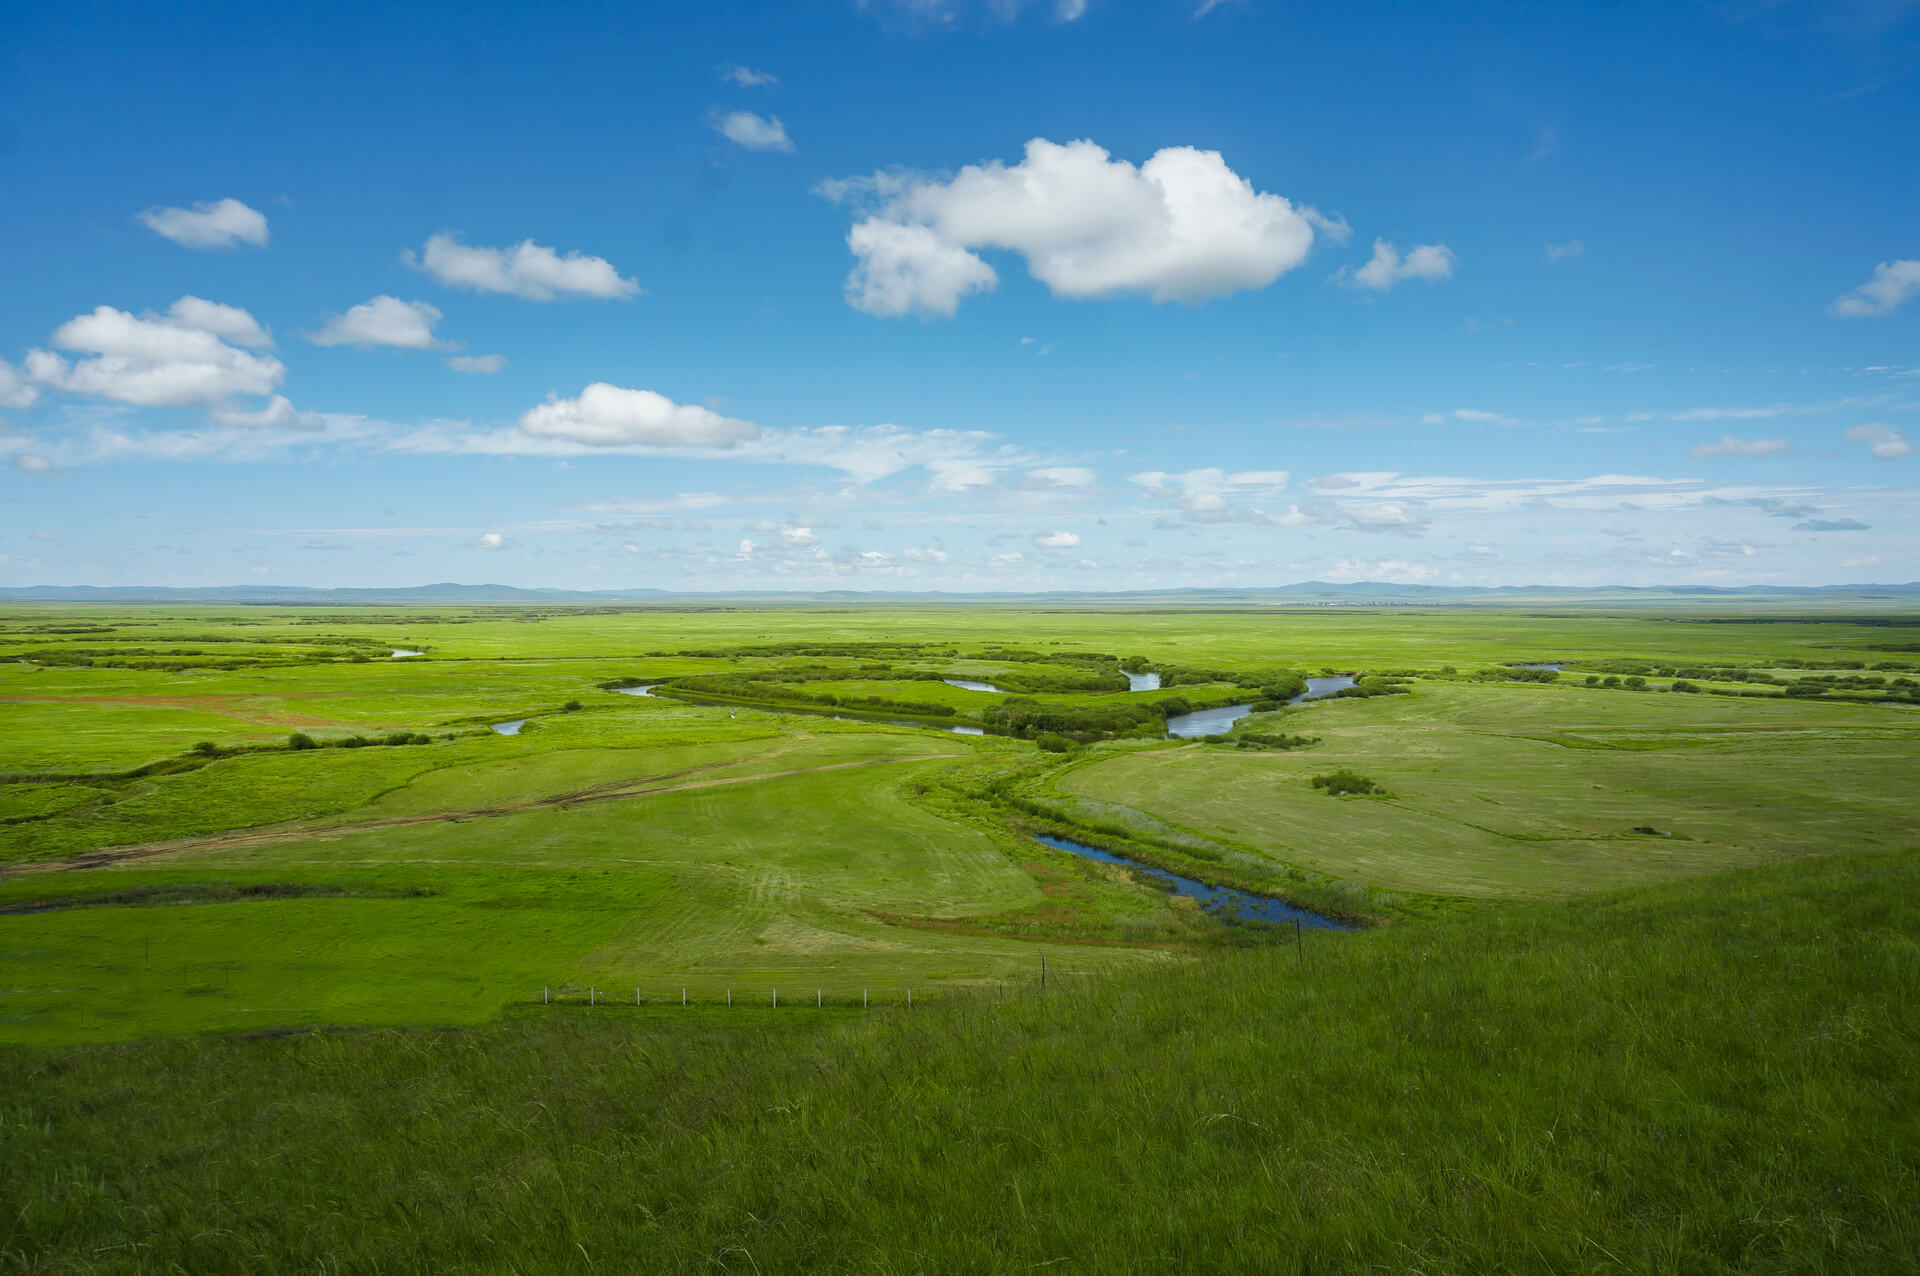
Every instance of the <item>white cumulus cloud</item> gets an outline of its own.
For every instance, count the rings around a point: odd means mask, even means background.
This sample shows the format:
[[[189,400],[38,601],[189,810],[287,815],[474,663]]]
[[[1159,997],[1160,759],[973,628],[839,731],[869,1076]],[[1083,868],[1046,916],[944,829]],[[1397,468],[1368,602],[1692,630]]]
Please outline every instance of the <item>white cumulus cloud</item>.
[[[760,72],[738,64],[728,67],[722,74],[722,78],[741,88],[764,87],[772,87],[778,83],[777,77],[769,73]]]
[[[522,415],[518,424],[525,433],[592,446],[711,447],[726,448],[761,435],[754,423],[724,417],[702,406],[677,404],[657,392],[624,388],[598,381],[587,386],[576,399],[553,397]]]
[[[751,150],[766,150],[792,152],[795,148],[782,122],[775,116],[763,117],[749,111],[737,110],[729,112],[715,112],[710,121],[711,127],[738,145]]]
[[[105,305],[67,322],[51,334],[54,347],[86,356],[72,362],[47,350],[30,350],[24,368],[29,379],[64,390],[140,406],[208,406],[221,404],[231,396],[269,394],[279,385],[286,368],[277,358],[240,348],[271,344],[265,330],[244,310],[188,296],[177,301],[164,316],[147,312],[137,316]]]
[[[969,250],[944,242],[930,227],[897,223],[875,217],[855,225],[849,232],[847,244],[861,263],[849,275],[845,288],[846,299],[856,308],[875,315],[893,317],[915,312],[952,316],[960,300],[971,292],[994,289],[998,281],[995,270]]]
[[[0,358],[0,407],[15,408],[25,408],[31,406],[38,397],[38,389],[27,381],[22,373],[4,360]]]
[[[1905,436],[1888,426],[1878,423],[1871,423],[1847,429],[1844,436],[1850,441],[1866,443],[1873,457],[1885,460],[1899,459],[1912,453],[1913,445]]]
[[[1383,239],[1375,239],[1371,260],[1355,270],[1343,266],[1334,277],[1336,281],[1350,287],[1385,292],[1404,280],[1413,279],[1435,282],[1452,276],[1456,257],[1445,244],[1417,245],[1402,257],[1394,244]]]
[[[608,260],[572,251],[562,255],[529,239],[511,247],[499,248],[463,244],[451,233],[433,234],[418,257],[410,250],[401,255],[406,264],[427,273],[444,285],[541,301],[553,300],[565,295],[602,299],[623,299],[642,292],[635,280],[622,277]]]
[[[1071,531],[1061,530],[1042,534],[1037,534],[1031,539],[1036,547],[1047,549],[1068,549],[1078,547],[1081,543],[1081,536]]]
[[[456,355],[448,357],[443,361],[447,367],[455,371],[471,375],[493,375],[503,370],[507,362],[506,357],[497,353],[477,356]]]
[[[848,280],[847,299],[859,309],[893,316],[914,311],[949,314],[966,293],[993,286],[997,276],[977,252],[997,249],[1021,254],[1033,276],[1059,296],[1081,299],[1142,292],[1158,302],[1199,303],[1242,290],[1262,288],[1306,259],[1316,224],[1336,224],[1277,195],[1257,191],[1216,153],[1183,146],[1162,149],[1137,167],[1087,140],[1059,144],[1038,137],[1028,142],[1022,162],[969,165],[949,180],[895,172],[824,183],[817,189],[829,198],[871,207],[847,240],[859,263]]]
[[[1920,260],[1907,259],[1877,264],[1870,280],[1832,302],[1830,309],[1833,314],[1843,317],[1869,317],[1892,313],[1920,292]]]
[[[432,349],[439,344],[433,336],[433,326],[443,317],[437,308],[425,302],[409,302],[381,294],[330,320],[320,332],[309,336],[307,340],[322,346],[352,345],[361,347],[386,346],[414,349]]]
[[[160,235],[182,245],[200,249],[229,248],[241,243],[265,246],[269,240],[268,222],[264,215],[236,199],[224,198],[219,201],[196,203],[192,209],[173,207],[153,207],[137,215],[137,219]]]
[[[1719,442],[1699,445],[1691,453],[1693,459],[1700,460],[1726,456],[1759,457],[1773,455],[1784,451],[1790,446],[1789,440],[1782,438],[1748,440],[1729,435],[1722,435]]]

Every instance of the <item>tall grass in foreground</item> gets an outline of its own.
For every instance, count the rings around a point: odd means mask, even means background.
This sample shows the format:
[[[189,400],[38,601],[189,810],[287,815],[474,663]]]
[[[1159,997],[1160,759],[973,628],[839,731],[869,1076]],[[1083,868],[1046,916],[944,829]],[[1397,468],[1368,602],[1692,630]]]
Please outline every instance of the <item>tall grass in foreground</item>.
[[[1507,906],[1373,933],[1308,936],[1303,962],[1291,949],[1229,953],[1183,968],[1020,995],[875,1012],[599,1008],[524,1013],[487,1029],[185,1040],[1,1054],[0,1266],[21,1270],[641,1270],[950,1272],[1024,1270],[1907,1271],[1920,1256],[1920,855],[1812,861],[1565,904]]]

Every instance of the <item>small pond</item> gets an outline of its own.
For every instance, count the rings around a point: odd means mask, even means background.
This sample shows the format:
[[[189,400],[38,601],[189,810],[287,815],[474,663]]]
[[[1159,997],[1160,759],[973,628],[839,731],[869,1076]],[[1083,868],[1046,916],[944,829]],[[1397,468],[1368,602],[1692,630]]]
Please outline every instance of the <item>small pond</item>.
[[[1306,678],[1307,690],[1301,694],[1290,699],[1288,703],[1298,703],[1325,697],[1354,686],[1356,681],[1353,674]]]
[[[1297,921],[1301,926],[1334,930],[1353,930],[1352,926],[1296,907],[1274,897],[1259,895],[1229,887],[1212,885],[1140,863],[1129,858],[1072,840],[1050,836],[1038,836],[1036,840],[1049,846],[1092,860],[1124,866],[1171,885],[1175,894],[1199,900],[1204,911],[1217,916],[1277,924],[1289,924]]]
[[[1167,719],[1168,735],[1181,738],[1194,738],[1227,733],[1239,719],[1252,712],[1252,704],[1235,704],[1173,716]]]
[[[1567,667],[1569,662],[1556,662],[1552,663],[1517,663],[1506,667],[1521,669],[1562,671]]]
[[[1123,670],[1129,682],[1129,691],[1161,690],[1161,675],[1157,672],[1135,673]]]
[[[524,718],[492,724],[490,729],[499,734],[507,736],[517,735],[528,720]]]
[[[647,684],[643,685],[614,688],[620,694],[641,697],[650,697],[651,689],[661,684]]]
[[[953,726],[945,729],[952,734],[984,736],[985,732],[982,728],[970,726]]]
[[[959,679],[943,679],[943,683],[957,688],[999,694],[1007,694],[1004,690],[990,683],[982,681]]]
[[[391,650],[391,658],[396,659],[412,657],[423,656],[426,652],[418,650],[396,648]]]

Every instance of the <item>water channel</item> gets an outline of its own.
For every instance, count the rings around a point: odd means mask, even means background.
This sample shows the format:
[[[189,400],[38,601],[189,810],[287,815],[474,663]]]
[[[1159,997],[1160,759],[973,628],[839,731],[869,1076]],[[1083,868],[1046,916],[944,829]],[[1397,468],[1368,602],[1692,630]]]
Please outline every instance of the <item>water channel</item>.
[[[1167,721],[1168,735],[1179,738],[1197,738],[1229,732],[1235,723],[1252,712],[1252,704],[1234,704],[1170,717]],[[1306,678],[1307,689],[1287,702],[1293,704],[1322,698],[1356,685],[1355,675],[1343,675]]]
[[[1129,691],[1161,690],[1161,675],[1157,672],[1134,673],[1130,671],[1122,670],[1129,682]]]
[[[396,648],[391,650],[391,658],[396,659],[421,656],[425,654],[424,651],[417,650]]]
[[[1274,897],[1259,895],[1229,887],[1215,886],[1161,869],[1073,840],[1049,836],[1037,836],[1036,841],[1087,859],[1124,866],[1171,885],[1175,894],[1200,901],[1203,910],[1216,916],[1276,924],[1299,922],[1301,926],[1334,930],[1353,930],[1352,926],[1294,906]]]
[[[524,718],[491,724],[490,729],[499,734],[506,736],[518,735],[528,719]]]
[[[651,689],[661,684],[646,684],[642,685],[613,688],[617,693],[640,697],[650,697]]]
[[[996,694],[1007,694],[1004,690],[990,683],[982,681],[961,679],[943,679],[942,681],[947,685],[962,689],[986,692]]]

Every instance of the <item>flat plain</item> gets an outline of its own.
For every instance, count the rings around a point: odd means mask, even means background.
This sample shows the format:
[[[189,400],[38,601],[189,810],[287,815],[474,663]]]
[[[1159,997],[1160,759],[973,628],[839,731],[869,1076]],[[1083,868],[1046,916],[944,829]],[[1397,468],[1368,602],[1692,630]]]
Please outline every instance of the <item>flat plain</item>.
[[[164,1261],[202,1271],[410,1252],[383,1224],[365,1244],[320,1221],[309,1193],[359,1194],[377,1217],[440,1209],[414,1257],[425,1267],[475,1263],[511,1234],[515,1266],[562,1267],[617,1243],[598,1221],[533,1222],[538,1196],[631,1138],[652,1146],[611,1177],[648,1204],[664,1267],[737,1266],[742,1245],[782,1266],[988,1267],[1075,1251],[1204,1263],[1223,1229],[1259,1222],[1268,1238],[1346,1236],[1361,1267],[1413,1243],[1405,1219],[1502,1238],[1421,1253],[1433,1270],[1519,1263],[1561,1220],[1672,1269],[1886,1259],[1913,1243],[1911,1111],[1915,1015],[1892,989],[1918,972],[1904,913],[1920,824],[1916,617],[1898,612],[1577,609],[1157,611],[875,607],[746,610],[9,608],[0,636],[0,1068],[13,1082],[3,1255],[30,1268],[81,1269],[74,1246],[136,1244],[143,1217]],[[613,1118],[546,1128],[542,1168],[488,1206],[437,1199],[425,1179],[469,1162],[503,1176],[517,1155],[455,1114],[471,1102],[522,1129],[547,1075],[563,1075]],[[1233,1199],[1093,1238],[1069,1218],[1115,1204],[1074,1177],[1116,1173],[1113,1191],[1313,1172],[1326,1186],[1321,1206]],[[1303,936],[1209,912],[1143,873],[1041,845],[1047,832],[1201,880],[1274,894],[1358,928]],[[1663,1179],[1653,1148],[1674,1113],[1610,1119],[1676,1093],[1751,1174],[1798,1156],[1745,1206],[1715,1188],[1707,1162]],[[192,1222],[205,1174],[245,1159],[296,1091],[325,1096],[293,1146],[294,1186],[240,1176],[216,1215],[231,1245]],[[890,1244],[846,1213],[856,1196],[898,1222],[924,1207],[968,1223],[927,1262],[863,1262]],[[934,1132],[986,1151],[981,1190],[1031,1182],[1026,1227],[929,1176]],[[324,1146],[349,1131],[373,1160],[432,1149],[377,1202],[326,1168]],[[212,1135],[144,1111],[187,1075],[205,1075],[231,1120]],[[1257,706],[1220,737],[1166,739],[1167,717],[1228,703]],[[825,1178],[837,1147],[918,1185],[898,1196]],[[686,1077],[710,1112],[695,1122],[666,1095],[615,1100],[587,1060],[651,1094]],[[1043,1110],[1130,1103],[1139,1111],[1078,1142]],[[1599,1073],[1569,1056],[1610,1034],[1640,1056]],[[1478,1112],[1492,1102],[1569,1133],[1564,1147]],[[1254,1060],[1281,1061],[1325,1106],[1284,1116],[1286,1078]],[[935,1124],[862,1106],[880,1092],[918,1095]],[[1322,673],[1357,675],[1352,694],[1287,703]],[[801,1184],[783,1212],[762,1200],[781,1157]],[[406,1116],[361,1091],[400,1084],[430,1098]],[[1734,1084],[1753,1067],[1794,1078],[1792,1095]],[[819,1152],[757,1113],[791,1105]],[[1822,1208],[1821,1181],[1864,1193],[1874,1173],[1880,1195]],[[1424,1126],[1397,1106],[1422,1085],[1440,1099]],[[1423,1139],[1420,1167],[1390,1171],[1380,1156]],[[1313,781],[1338,772],[1373,791],[1334,797]],[[993,1226],[1023,1238],[996,1250],[965,1239]],[[1772,1128],[1792,1105],[1825,1136]],[[180,1169],[166,1147],[192,1145],[211,1169]],[[1573,1248],[1558,1266],[1608,1266],[1600,1250]],[[1337,1098],[1330,1069],[1366,1079]],[[711,1046],[739,1075],[688,1055]],[[1130,691],[1123,667],[1163,685]]]

